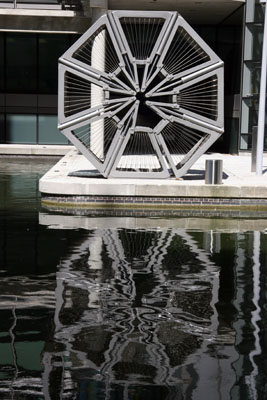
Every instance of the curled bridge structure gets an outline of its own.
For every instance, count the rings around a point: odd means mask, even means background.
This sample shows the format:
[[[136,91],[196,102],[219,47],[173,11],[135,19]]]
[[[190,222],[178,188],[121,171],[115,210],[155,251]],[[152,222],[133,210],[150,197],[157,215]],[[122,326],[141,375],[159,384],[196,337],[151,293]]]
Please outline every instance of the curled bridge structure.
[[[223,63],[219,58],[180,15],[175,12],[113,11],[103,16],[67,50],[59,60],[59,105],[58,110],[59,129],[95,167],[105,177],[146,178],[167,178],[171,176],[178,178],[185,174],[192,165],[218,138],[223,132]]]

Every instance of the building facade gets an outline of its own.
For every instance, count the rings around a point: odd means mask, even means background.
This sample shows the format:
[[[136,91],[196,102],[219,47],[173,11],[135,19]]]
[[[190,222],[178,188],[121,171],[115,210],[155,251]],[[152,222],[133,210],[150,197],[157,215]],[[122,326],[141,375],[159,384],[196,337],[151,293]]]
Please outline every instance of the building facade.
[[[234,153],[250,150],[253,127],[257,125],[257,110],[260,75],[260,68],[264,7],[259,0],[249,0],[246,5],[245,0],[217,0],[212,2],[205,0],[199,2],[167,0],[136,0],[133,4],[126,0],[0,0],[0,144],[67,144],[67,140],[57,129],[57,115],[58,59],[80,35],[84,33],[97,18],[108,10],[120,9],[159,10],[178,11],[218,55],[225,62],[225,133],[215,144],[212,149],[219,152]]]

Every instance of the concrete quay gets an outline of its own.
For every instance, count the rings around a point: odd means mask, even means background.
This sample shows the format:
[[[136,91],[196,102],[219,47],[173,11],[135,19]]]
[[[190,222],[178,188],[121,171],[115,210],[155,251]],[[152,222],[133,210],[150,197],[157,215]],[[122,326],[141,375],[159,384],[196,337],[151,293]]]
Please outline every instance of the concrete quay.
[[[63,156],[68,153],[74,146],[64,145],[37,145],[29,144],[31,145],[25,144],[0,144],[0,155],[3,156],[50,156],[48,157],[57,156]]]
[[[264,156],[263,169],[263,174],[259,176],[251,172],[251,156],[247,154],[237,156],[225,154],[205,154],[198,160],[183,178],[179,179],[172,178],[164,180],[156,179],[128,179],[78,176],[95,170],[88,160],[76,150],[72,149],[52,168],[42,177],[39,183],[39,189],[41,193],[43,205],[93,209],[102,208],[114,209],[119,208],[147,208],[151,209],[160,208],[178,209],[183,208],[192,208],[217,210],[222,209],[241,209],[267,211],[267,155]],[[221,185],[205,184],[205,159],[219,159],[223,161],[223,179]]]

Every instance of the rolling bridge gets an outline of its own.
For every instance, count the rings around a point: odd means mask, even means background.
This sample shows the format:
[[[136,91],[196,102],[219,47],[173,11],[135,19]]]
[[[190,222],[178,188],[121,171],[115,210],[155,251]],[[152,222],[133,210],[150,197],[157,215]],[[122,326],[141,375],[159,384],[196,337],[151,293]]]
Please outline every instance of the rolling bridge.
[[[155,178],[182,177],[193,164],[218,138],[223,132],[223,63],[182,17],[177,12],[113,11],[101,17],[59,60],[59,129],[95,167],[104,177]]]

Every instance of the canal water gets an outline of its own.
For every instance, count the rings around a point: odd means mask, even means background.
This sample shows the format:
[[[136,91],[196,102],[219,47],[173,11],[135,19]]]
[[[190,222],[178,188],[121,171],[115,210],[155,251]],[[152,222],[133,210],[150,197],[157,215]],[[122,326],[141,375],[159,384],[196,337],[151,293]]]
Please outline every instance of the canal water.
[[[47,159],[14,159],[0,159],[0,399],[175,400],[185,399],[204,400],[254,400],[267,398],[267,359],[266,355],[267,303],[266,297],[267,289],[267,219],[254,216],[217,217],[192,215],[160,216],[101,215],[96,213],[44,209],[41,205],[37,181],[56,161]]]

